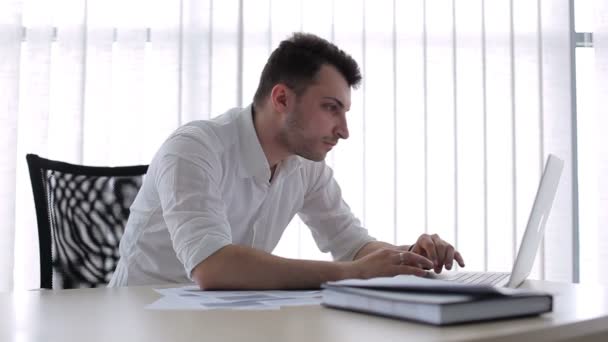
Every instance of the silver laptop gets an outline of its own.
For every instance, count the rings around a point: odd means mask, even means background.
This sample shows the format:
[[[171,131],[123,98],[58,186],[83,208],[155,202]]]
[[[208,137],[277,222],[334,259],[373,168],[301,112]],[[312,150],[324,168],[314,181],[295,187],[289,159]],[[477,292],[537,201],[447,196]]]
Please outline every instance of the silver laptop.
[[[552,206],[555,198],[563,168],[564,161],[553,155],[550,154],[547,159],[529,218],[526,229],[519,248],[511,273],[487,272],[460,272],[456,271],[439,274],[432,272],[428,272],[429,278],[435,278],[463,283],[489,285],[515,288],[521,285],[528,276],[533,266],[536,254],[544,234],[544,229]]]

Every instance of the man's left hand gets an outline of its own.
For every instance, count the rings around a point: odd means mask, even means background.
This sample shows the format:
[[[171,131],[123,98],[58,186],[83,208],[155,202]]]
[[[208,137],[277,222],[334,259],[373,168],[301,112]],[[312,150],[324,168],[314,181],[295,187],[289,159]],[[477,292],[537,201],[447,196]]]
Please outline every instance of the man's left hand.
[[[434,271],[440,274],[444,266],[448,270],[452,270],[453,262],[455,260],[461,268],[465,266],[464,261],[461,255],[453,246],[442,239],[436,234],[430,235],[426,234],[422,234],[418,239],[411,250],[413,252],[429,259],[434,263]]]

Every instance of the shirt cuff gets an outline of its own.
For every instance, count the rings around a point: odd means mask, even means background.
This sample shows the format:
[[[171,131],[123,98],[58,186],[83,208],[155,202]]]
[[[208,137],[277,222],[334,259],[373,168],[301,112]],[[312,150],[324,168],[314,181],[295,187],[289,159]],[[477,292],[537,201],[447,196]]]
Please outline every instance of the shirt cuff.
[[[353,261],[354,258],[359,250],[366,244],[373,241],[376,241],[376,239],[368,235],[365,229],[360,228],[361,232],[358,234],[340,242],[341,248],[338,248],[332,252],[335,261]]]

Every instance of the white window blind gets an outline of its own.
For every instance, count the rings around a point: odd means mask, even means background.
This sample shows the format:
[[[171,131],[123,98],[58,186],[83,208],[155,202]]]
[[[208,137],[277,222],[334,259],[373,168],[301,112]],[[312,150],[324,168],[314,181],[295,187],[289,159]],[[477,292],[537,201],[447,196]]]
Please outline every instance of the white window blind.
[[[33,153],[70,162],[102,165],[147,164],[164,138],[181,123],[216,116],[230,107],[249,104],[257,85],[259,75],[270,52],[292,32],[301,30],[317,34],[338,44],[358,61],[365,77],[362,86],[352,94],[352,109],[348,116],[351,137],[328,156],[347,202],[374,237],[390,242],[409,245],[422,232],[436,232],[456,245],[463,254],[469,270],[509,270],[522,235],[546,154],[555,153],[567,162],[562,181],[532,277],[564,281],[576,280],[577,205],[573,59],[573,30],[571,2],[546,0],[449,1],[345,0],[321,1],[293,0],[160,0],[151,2],[131,0],[5,0],[0,5],[0,134],[3,138],[0,171],[3,192],[0,198],[0,242],[0,289],[38,287],[38,263],[35,215],[24,153]],[[282,256],[329,260],[319,252],[307,228],[296,218],[286,231],[275,252]],[[595,206],[605,204],[608,188],[599,186]],[[600,248],[591,258],[604,265]],[[596,170],[598,176],[608,172],[603,161]],[[598,208],[597,220],[606,222]]]

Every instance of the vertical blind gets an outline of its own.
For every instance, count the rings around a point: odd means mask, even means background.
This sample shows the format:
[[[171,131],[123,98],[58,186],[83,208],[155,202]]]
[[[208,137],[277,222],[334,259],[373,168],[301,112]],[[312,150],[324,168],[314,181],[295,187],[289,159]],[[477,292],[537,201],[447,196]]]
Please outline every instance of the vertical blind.
[[[38,260],[35,214],[24,154],[37,153],[49,158],[94,165],[125,165],[149,162],[157,148],[172,130],[189,121],[214,117],[235,106],[250,104],[264,63],[277,44],[295,31],[311,32],[328,39],[352,55],[359,62],[365,79],[360,88],[352,92],[352,110],[347,114],[351,136],[329,155],[326,162],[333,168],[347,202],[373,237],[393,243],[410,244],[422,233],[437,233],[461,250],[469,270],[509,271],[528,216],[547,153],[554,153],[566,161],[558,194],[532,277],[565,281],[576,280],[577,203],[572,24],[570,2],[546,0],[441,1],[355,0],[160,0],[156,1],[130,0],[4,0],[0,6],[0,135],[2,139],[0,159],[0,234],[0,289],[37,287]],[[274,253],[287,257],[329,260],[329,256],[319,252],[306,226],[296,217],[287,229]]]
[[[587,169],[579,174],[580,192],[580,207],[581,245],[580,249],[581,281],[594,282],[608,284],[608,274],[604,271],[608,263],[608,214],[608,141],[608,114],[606,110],[606,99],[608,95],[608,0],[595,0],[592,7],[595,17],[590,24],[593,30],[593,47],[594,53],[590,54],[592,66],[584,65],[586,71],[583,80],[589,82],[589,91],[584,99],[585,115],[579,118],[584,121],[579,125],[586,134],[580,136],[579,150]]]

